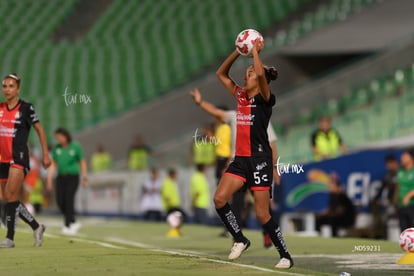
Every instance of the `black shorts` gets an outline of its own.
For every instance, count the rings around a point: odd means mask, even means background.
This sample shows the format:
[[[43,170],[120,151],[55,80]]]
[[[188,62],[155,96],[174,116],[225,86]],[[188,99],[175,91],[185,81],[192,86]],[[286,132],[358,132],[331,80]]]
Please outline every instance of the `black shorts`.
[[[29,168],[30,167],[15,163],[0,163],[0,181],[2,181],[3,182],[8,180],[9,173],[9,169],[10,167],[19,169],[23,170],[25,177],[29,170]]]
[[[221,179],[223,172],[225,169],[227,165],[229,158],[221,157],[217,157],[216,164],[216,168],[215,175],[217,180],[219,181]]]
[[[225,174],[238,178],[245,183],[245,188],[248,188],[253,191],[262,190],[270,190],[272,185],[273,179],[273,164],[272,157],[261,156],[243,157],[236,156],[229,166]]]

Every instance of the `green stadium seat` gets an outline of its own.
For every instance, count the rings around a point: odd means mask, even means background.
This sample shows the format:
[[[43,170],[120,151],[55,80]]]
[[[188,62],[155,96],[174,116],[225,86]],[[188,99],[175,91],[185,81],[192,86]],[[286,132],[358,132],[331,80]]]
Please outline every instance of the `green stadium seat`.
[[[279,136],[278,145],[279,150],[283,156],[289,158],[292,162],[307,161],[311,160],[311,155],[306,147],[307,143],[307,137],[305,129],[310,133],[314,127],[315,121],[308,118],[316,118],[317,115],[329,113],[330,103],[335,112],[338,107],[342,111],[338,114],[333,113],[333,126],[340,132],[343,137],[345,142],[351,149],[374,141],[384,140],[414,133],[414,118],[411,111],[414,110],[414,86],[410,85],[410,75],[414,67],[397,69],[392,75],[375,78],[365,84],[360,85],[349,90],[348,94],[338,100],[332,100],[332,102],[322,103],[311,112],[312,116],[308,112],[304,111],[300,112],[293,124],[289,126],[288,130]],[[405,88],[402,93],[397,93],[397,88],[403,84]]]
[[[352,107],[359,107],[367,105],[369,103],[370,97],[369,90],[366,88],[368,87],[360,87],[352,91],[351,97],[351,101]]]
[[[7,9],[4,1],[0,2],[0,31],[3,35],[0,47],[0,53],[4,56],[2,70],[6,72],[16,68],[25,75],[23,83],[24,91],[28,91],[36,106],[42,107],[38,110],[41,117],[51,117],[49,106],[56,106],[55,115],[48,121],[53,129],[58,124],[68,123],[75,131],[84,126],[85,121],[96,121],[109,115],[119,113],[156,98],[189,80],[217,61],[217,57],[224,56],[229,50],[230,46],[222,41],[233,41],[236,34],[244,28],[250,27],[265,30],[311,1],[309,0],[263,0],[259,6],[254,2],[224,0],[220,1],[210,0],[203,1],[195,0],[159,0],[155,6],[151,0],[113,0],[85,36],[76,42],[60,41],[54,44],[50,40],[51,33],[74,9],[78,0],[40,0],[36,1],[23,0],[14,2],[13,10]],[[318,27],[318,20],[309,13],[303,20],[299,20],[291,30],[280,31],[271,44],[278,47],[296,39]],[[71,109],[66,108],[62,94],[67,86],[75,93],[88,93],[97,104],[91,105],[88,111],[78,107]],[[48,105],[42,104],[44,98],[50,98]],[[14,32],[6,31],[13,24]],[[76,111],[76,115],[69,115],[70,110]]]
[[[343,96],[339,99],[338,108],[339,106],[339,112],[343,114],[344,113],[351,107],[352,103],[352,96],[351,92],[349,92]]]
[[[340,112],[340,108],[339,103],[336,99],[332,99],[328,101],[326,105],[326,115],[331,116],[329,117],[337,116]]]
[[[294,123],[295,125],[299,125],[308,124],[312,122],[314,118],[314,114],[311,112],[307,110],[303,111],[302,110],[296,118],[295,117]]]

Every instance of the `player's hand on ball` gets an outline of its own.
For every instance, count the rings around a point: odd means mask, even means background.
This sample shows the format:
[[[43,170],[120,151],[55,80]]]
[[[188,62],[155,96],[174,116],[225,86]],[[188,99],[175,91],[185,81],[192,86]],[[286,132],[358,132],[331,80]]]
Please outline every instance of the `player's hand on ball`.
[[[191,97],[192,95],[193,100],[196,104],[200,104],[202,100],[202,97],[200,92],[198,88],[196,88],[190,92]]]
[[[253,47],[252,51],[256,51],[257,53],[261,53],[260,52],[264,47],[264,41],[263,41],[260,39],[256,39],[256,40]]]

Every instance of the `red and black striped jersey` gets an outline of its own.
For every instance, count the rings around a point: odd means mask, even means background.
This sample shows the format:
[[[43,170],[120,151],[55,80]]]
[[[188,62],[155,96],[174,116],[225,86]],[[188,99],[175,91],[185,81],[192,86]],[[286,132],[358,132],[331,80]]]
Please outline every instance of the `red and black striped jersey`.
[[[29,163],[29,159],[27,143],[30,129],[33,124],[39,122],[39,118],[35,112],[33,105],[20,99],[16,106],[9,110],[7,103],[0,103],[0,163],[15,163],[27,166],[28,167]]]
[[[249,100],[246,90],[239,86],[236,86],[233,93],[234,96],[237,100],[237,120],[236,143],[236,150],[235,155],[247,157],[252,156],[271,156],[272,152],[269,143],[267,129],[272,112],[272,108],[275,104],[275,97],[272,93],[268,102],[265,101],[261,94],[258,94]]]

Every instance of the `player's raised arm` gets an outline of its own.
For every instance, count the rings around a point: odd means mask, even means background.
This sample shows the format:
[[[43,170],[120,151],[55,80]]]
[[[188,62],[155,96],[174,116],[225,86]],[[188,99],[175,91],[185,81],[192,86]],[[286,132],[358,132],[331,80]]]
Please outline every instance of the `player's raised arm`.
[[[234,89],[236,85],[234,81],[230,78],[229,73],[231,67],[240,54],[235,49],[225,60],[221,65],[216,72],[216,74],[219,79],[231,95],[233,95]]]
[[[194,102],[198,105],[205,111],[211,115],[219,119],[220,121],[225,122],[226,118],[226,114],[223,110],[218,108],[212,104],[202,99],[202,96],[198,88],[196,88],[189,93],[192,97]]]
[[[263,64],[260,58],[259,53],[263,48],[264,46],[264,42],[259,39],[257,39],[252,50],[253,60],[254,58],[254,64],[253,64],[256,75],[258,81],[260,92],[263,98],[267,101],[269,101],[270,97],[270,90],[266,76],[265,70],[263,66]]]

